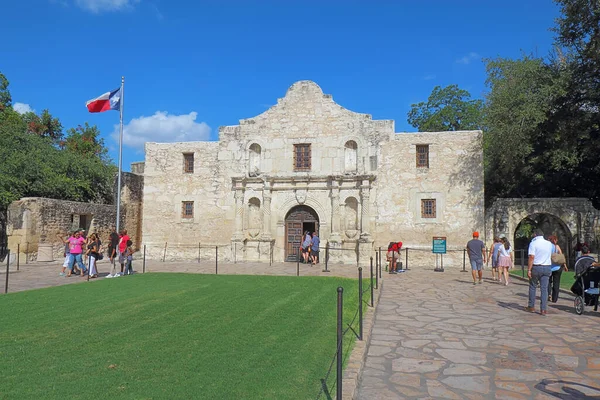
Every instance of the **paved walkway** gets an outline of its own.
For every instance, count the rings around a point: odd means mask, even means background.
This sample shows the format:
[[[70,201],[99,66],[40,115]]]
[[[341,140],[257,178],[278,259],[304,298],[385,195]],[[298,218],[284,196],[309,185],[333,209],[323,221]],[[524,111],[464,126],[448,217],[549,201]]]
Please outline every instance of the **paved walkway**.
[[[21,264],[18,272],[15,265],[10,265],[8,293],[60,285],[85,282],[86,279],[74,275],[69,278],[58,276],[63,264],[58,262],[46,263],[35,263]],[[296,276],[297,272],[297,263],[275,263],[271,266],[267,263],[218,263],[218,274],[274,275]],[[194,273],[215,274],[215,262],[165,262],[146,260],[146,272],[175,272]],[[330,265],[328,273],[322,272],[325,264],[318,264],[314,266],[300,264],[300,276],[338,276],[356,278],[358,277],[357,267],[350,265]],[[104,259],[98,263],[99,279],[105,279],[112,267],[108,260]],[[6,265],[0,265],[0,293],[4,293],[6,273]],[[137,274],[142,272],[142,260],[134,260],[134,269]],[[120,265],[116,264],[119,271]]]
[[[514,280],[506,287],[487,279],[482,285],[473,286],[470,274],[447,270],[442,274],[430,270],[416,269],[397,276],[386,276],[377,313],[366,363],[357,397],[364,400],[394,399],[600,399],[600,313],[588,312],[582,316],[575,315],[571,296],[563,294],[557,304],[551,304],[547,316],[524,312],[528,287],[525,282]]]

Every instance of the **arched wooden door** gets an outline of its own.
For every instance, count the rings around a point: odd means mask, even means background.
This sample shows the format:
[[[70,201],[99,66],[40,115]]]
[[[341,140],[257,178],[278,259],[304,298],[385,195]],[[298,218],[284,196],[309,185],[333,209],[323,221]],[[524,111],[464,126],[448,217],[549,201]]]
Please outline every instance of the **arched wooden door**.
[[[287,261],[295,261],[298,254],[304,232],[308,230],[311,234],[314,232],[319,232],[319,222],[317,213],[310,207],[303,205],[292,207],[286,216],[285,221],[286,230],[285,235],[286,244],[285,249],[285,256]]]

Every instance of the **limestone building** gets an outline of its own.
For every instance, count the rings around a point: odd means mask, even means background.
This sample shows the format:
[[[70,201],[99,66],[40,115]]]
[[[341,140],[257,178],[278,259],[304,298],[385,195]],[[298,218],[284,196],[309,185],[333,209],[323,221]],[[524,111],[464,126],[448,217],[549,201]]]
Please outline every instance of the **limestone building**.
[[[201,258],[213,254],[215,245],[220,245],[220,258],[232,260],[248,260],[281,261],[295,257],[303,231],[318,231],[324,248],[328,244],[331,262],[355,263],[368,261],[374,248],[399,240],[430,255],[432,236],[446,236],[449,249],[462,249],[473,230],[484,231],[484,194],[482,136],[480,131],[425,133],[395,133],[393,120],[373,120],[370,115],[352,112],[338,105],[312,81],[300,81],[291,86],[284,97],[262,114],[219,129],[219,140],[214,142],[146,143],[144,172],[142,237],[149,258],[162,258],[167,243],[167,259],[192,259],[198,257],[200,245]]]

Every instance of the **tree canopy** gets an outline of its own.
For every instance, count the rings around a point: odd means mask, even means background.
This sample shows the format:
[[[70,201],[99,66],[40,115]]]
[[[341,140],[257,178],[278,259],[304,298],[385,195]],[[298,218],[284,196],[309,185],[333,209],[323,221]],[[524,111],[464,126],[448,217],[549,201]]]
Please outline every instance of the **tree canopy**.
[[[433,90],[427,101],[413,104],[408,115],[408,122],[414,127],[423,132],[448,131],[472,130],[481,128],[483,104],[483,100],[471,100],[471,96],[469,92],[461,89],[456,85],[451,85],[444,88],[436,86]]]
[[[40,115],[30,112],[21,115],[13,110],[10,102],[0,110],[0,174],[0,209],[6,208],[10,202],[26,196],[43,197],[86,202],[111,203],[113,199],[113,183],[117,170],[109,157],[97,127],[86,124],[68,130],[63,141],[62,125],[58,118],[52,116],[48,110],[44,110]],[[0,104],[3,98],[10,100],[8,84],[2,88],[2,82],[8,82],[4,76],[0,73]]]

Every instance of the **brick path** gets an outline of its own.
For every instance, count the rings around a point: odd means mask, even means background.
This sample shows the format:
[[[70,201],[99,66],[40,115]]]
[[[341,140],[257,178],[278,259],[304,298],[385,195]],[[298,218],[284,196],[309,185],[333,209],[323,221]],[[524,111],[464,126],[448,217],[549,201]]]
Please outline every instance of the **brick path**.
[[[84,282],[86,280],[74,275],[69,278],[58,276],[63,264],[58,262],[48,263],[40,263],[35,262],[28,264],[21,264],[18,273],[15,266],[10,265],[9,282],[9,293],[20,291],[60,285]],[[275,263],[271,266],[267,263],[218,263],[218,274],[278,275],[296,276],[296,263]],[[177,272],[215,274],[215,262],[164,262],[147,260],[146,267],[146,272]],[[327,268],[332,272],[326,273],[322,272],[325,264],[318,264],[314,266],[300,264],[300,276],[337,276],[357,278],[357,266],[345,265],[331,265]],[[112,268],[108,260],[104,259],[98,263],[99,279],[104,279]],[[6,270],[6,263],[0,266],[0,293],[4,293]],[[134,260],[134,270],[138,273],[142,272],[142,260]],[[119,271],[121,266],[116,264]]]
[[[506,287],[486,279],[482,285],[473,286],[470,274],[447,270],[443,273],[436,273],[431,270],[415,269],[396,276],[386,276],[382,292],[366,362],[358,392],[358,399],[370,400],[381,399],[565,399],[600,398],[600,353],[598,344],[600,336],[600,313],[588,312],[580,317],[573,312],[572,297],[563,293],[557,305],[551,303],[547,316],[524,312],[528,287],[525,282],[514,280]]]

